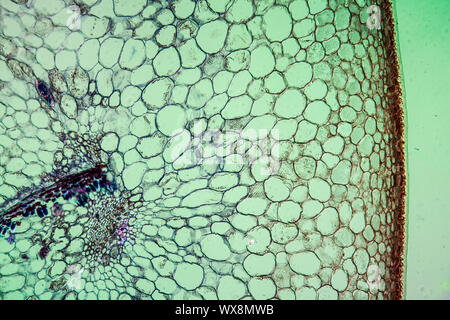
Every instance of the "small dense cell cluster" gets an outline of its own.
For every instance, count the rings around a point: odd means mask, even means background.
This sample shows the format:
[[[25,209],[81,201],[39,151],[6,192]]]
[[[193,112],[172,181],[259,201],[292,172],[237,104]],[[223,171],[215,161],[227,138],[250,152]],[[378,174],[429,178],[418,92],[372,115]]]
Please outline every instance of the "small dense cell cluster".
[[[0,188],[1,224],[5,239],[0,239],[0,298],[5,299],[375,299],[402,298],[405,195],[402,110],[393,18],[389,0],[176,0],[172,1],[122,0],[43,0],[39,1],[9,0],[0,2]]]
[[[14,231],[17,225],[18,240],[25,236],[24,230],[21,226],[23,219],[37,215],[40,218],[50,216],[39,224],[41,230],[29,236],[37,246],[41,246],[35,257],[42,260],[56,256],[62,257],[66,267],[66,272],[69,277],[63,276],[56,279],[48,279],[49,287],[53,290],[65,294],[72,288],[66,285],[72,276],[70,271],[80,265],[89,273],[87,279],[92,278],[97,266],[109,266],[110,262],[120,259],[125,246],[129,244],[134,244],[136,236],[130,223],[131,214],[129,210],[136,205],[130,205],[126,192],[119,192],[116,183],[107,179],[107,169],[105,165],[100,164],[77,173],[70,173],[84,165],[95,164],[95,157],[91,157],[89,145],[74,132],[69,132],[68,136],[61,135],[65,150],[65,154],[60,150],[56,152],[54,162],[59,164],[59,170],[42,176],[41,185],[37,187],[31,187],[21,191],[23,196],[16,197],[14,204],[4,203],[0,220],[2,230],[9,230],[8,242],[12,245],[16,237]],[[75,220],[71,212],[76,207],[78,211]],[[82,242],[77,244],[77,235],[80,231]],[[22,257],[32,262],[30,255],[25,253]],[[69,146],[74,153],[67,153]],[[95,142],[92,138],[88,141]],[[56,266],[52,265],[49,270]]]

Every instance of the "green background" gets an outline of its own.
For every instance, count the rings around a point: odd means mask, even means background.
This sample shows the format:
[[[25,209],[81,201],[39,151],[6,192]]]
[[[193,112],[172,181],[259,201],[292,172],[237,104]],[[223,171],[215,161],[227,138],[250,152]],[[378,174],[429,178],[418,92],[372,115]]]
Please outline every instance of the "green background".
[[[403,83],[406,108],[407,135],[408,185],[408,240],[406,266],[406,299],[450,299],[450,209],[448,204],[450,197],[450,146],[449,142],[450,126],[450,0],[394,0],[397,19],[398,37],[403,73]]]

